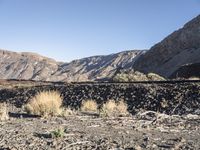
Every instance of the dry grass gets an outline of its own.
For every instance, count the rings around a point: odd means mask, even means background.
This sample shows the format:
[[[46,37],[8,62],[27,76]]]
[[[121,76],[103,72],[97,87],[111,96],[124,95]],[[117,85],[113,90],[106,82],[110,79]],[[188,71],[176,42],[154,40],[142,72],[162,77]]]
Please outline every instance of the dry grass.
[[[113,117],[128,116],[129,114],[129,112],[127,110],[127,104],[123,101],[122,100],[118,102],[115,102],[114,100],[110,100],[104,104],[103,105],[100,111],[100,116],[105,117]]]
[[[6,104],[4,103],[0,103],[0,121],[3,121],[9,119],[7,108]]]
[[[169,107],[168,102],[168,100],[167,102],[164,98],[161,102],[161,106],[162,108],[166,108]]]
[[[188,78],[188,80],[200,80],[200,78],[198,77],[192,77]]]
[[[66,108],[61,108],[61,112],[59,116],[65,117],[74,115],[78,114],[76,113],[78,112],[68,107]]]
[[[84,101],[82,102],[81,111],[90,112],[98,112],[98,107],[97,103],[93,100],[86,100],[88,101]]]
[[[61,106],[62,104],[62,97],[61,97],[59,92],[55,91],[47,91],[45,92],[40,92],[33,97],[30,101],[25,107],[25,109],[28,113],[41,116],[56,116],[61,114],[62,112]]]
[[[153,73],[148,73],[147,76],[148,80],[153,81],[164,81],[167,80],[163,77],[157,74]]]

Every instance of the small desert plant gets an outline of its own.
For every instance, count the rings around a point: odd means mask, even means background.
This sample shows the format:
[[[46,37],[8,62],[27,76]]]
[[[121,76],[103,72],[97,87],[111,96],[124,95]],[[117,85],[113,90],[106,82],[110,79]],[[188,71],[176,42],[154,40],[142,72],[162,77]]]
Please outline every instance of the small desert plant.
[[[7,107],[5,103],[0,103],[0,121],[3,121],[8,119],[9,118],[7,110]]]
[[[30,101],[25,107],[25,109],[28,113],[41,116],[53,116],[60,115],[62,112],[61,106],[62,104],[62,97],[61,97],[59,92],[55,91],[46,91],[44,92],[40,92],[33,97]]]
[[[65,117],[75,115],[77,114],[77,111],[70,109],[72,108],[66,107],[68,108],[61,108],[61,112],[59,116]]]
[[[104,104],[103,105],[101,109],[100,110],[100,116],[105,117],[116,117],[125,116],[129,115],[129,112],[127,110],[127,104],[123,101],[115,102],[114,100],[110,100]]]
[[[98,111],[98,107],[97,103],[93,100],[89,100],[82,102],[81,111],[84,111],[89,112],[87,111],[91,112],[89,111],[93,112],[97,112]]]
[[[54,138],[62,138],[64,136],[65,130],[63,128],[59,128],[51,132],[51,137]]]
[[[163,108],[165,108],[169,107],[168,102],[169,101],[167,101],[164,99],[163,99],[160,104],[161,104],[162,109]]]

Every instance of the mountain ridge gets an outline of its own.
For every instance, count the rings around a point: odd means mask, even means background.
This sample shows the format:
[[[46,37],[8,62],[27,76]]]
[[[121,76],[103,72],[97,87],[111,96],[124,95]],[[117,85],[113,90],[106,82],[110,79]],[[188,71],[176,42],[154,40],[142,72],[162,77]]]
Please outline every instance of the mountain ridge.
[[[46,57],[40,55],[36,53],[26,52],[20,52],[20,53],[4,50],[0,50],[0,79],[20,79],[42,81],[61,81],[68,82],[91,81],[102,81],[111,79],[120,69],[131,69],[135,71],[139,71],[145,73],[155,73],[168,78],[186,77],[187,78],[194,76],[200,77],[200,73],[196,73],[196,69],[200,67],[200,15],[199,15],[187,23],[181,28],[177,30],[165,38],[160,42],[151,47],[150,50],[128,50],[108,55],[99,55],[87,57],[81,59],[77,59],[70,62],[59,62],[51,58]]]
[[[108,55],[102,55],[92,56],[80,59],[77,59],[67,63],[63,62],[59,62],[51,58],[40,55],[36,53],[28,52],[14,52],[0,49],[0,79],[23,79],[27,80],[46,81],[58,81],[73,82],[86,81],[103,80],[107,78],[111,78],[114,74],[118,67],[132,66],[134,61],[135,56],[142,53],[146,51],[134,50],[129,50],[121,52]]]

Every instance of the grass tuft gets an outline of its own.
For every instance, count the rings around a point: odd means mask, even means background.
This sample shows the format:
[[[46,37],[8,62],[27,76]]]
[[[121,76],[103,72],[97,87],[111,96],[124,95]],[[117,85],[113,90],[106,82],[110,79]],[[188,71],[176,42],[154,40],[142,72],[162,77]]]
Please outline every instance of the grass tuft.
[[[81,111],[90,112],[98,112],[98,107],[97,103],[93,100],[86,100],[88,101],[83,101],[81,107]]]
[[[0,103],[0,121],[4,121],[9,119],[7,108],[6,104],[4,103]]]
[[[114,100],[110,100],[104,104],[103,105],[100,111],[100,116],[105,117],[117,117],[128,116],[129,114],[128,110],[126,109],[128,108],[126,103],[123,101],[115,102]]]
[[[61,97],[59,92],[55,91],[46,91],[44,92],[40,92],[33,97],[30,101],[25,107],[25,111],[29,112],[28,113],[45,117],[50,116],[57,116],[61,114],[62,112],[61,106],[62,104],[62,97]]]
[[[62,128],[59,128],[51,132],[51,137],[54,138],[62,138],[64,136],[65,132],[66,131]]]

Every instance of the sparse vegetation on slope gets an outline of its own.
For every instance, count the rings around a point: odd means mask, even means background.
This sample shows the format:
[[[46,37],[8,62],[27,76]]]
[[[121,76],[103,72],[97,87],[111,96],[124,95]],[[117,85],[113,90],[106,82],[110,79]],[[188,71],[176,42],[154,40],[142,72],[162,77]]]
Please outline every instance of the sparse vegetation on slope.
[[[166,80],[165,78],[160,76],[160,75],[153,73],[149,73],[146,75],[140,72],[136,71],[135,72],[133,71],[125,71],[127,72],[123,72],[118,74],[114,76],[113,81],[120,82],[127,82],[142,81],[162,81]]]
[[[157,74],[153,73],[148,73],[147,76],[148,80],[153,81],[164,81],[167,80],[163,77]]]

